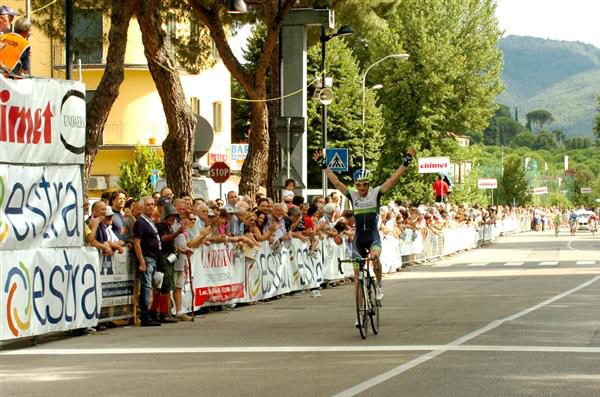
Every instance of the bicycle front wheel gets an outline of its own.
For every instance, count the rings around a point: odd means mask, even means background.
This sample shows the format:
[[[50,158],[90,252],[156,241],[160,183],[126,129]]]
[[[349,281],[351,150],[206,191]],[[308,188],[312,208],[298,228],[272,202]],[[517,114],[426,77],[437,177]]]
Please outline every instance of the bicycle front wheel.
[[[356,303],[357,325],[362,339],[366,339],[367,335],[368,326],[367,321],[368,317],[367,304],[368,306],[367,288],[365,282],[366,280],[359,278],[356,291]]]
[[[376,300],[376,295],[377,293],[375,280],[372,277],[369,281],[369,291],[368,295],[369,299],[369,315],[370,319],[371,327],[373,331],[374,335],[377,335],[379,330],[379,324],[380,318],[379,316],[380,302]]]

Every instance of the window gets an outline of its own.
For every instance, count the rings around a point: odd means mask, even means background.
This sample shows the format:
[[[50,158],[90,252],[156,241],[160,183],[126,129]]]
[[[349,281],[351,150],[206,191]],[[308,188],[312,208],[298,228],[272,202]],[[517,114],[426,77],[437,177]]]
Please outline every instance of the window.
[[[103,60],[103,19],[101,14],[93,10],[85,9],[74,11],[73,26],[73,46],[75,59],[81,59],[83,64],[101,64]]]
[[[196,97],[191,97],[191,101],[190,105],[193,113],[197,115],[200,115],[200,99]]]
[[[222,103],[220,102],[213,102],[213,128],[215,133],[219,133],[222,132]]]

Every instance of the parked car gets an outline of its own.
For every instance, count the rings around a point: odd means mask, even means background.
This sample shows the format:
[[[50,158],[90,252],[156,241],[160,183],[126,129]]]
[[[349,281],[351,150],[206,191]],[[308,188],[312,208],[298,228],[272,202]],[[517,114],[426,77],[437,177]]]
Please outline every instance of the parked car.
[[[581,211],[577,211],[576,214],[578,215],[578,219],[579,229],[589,229],[588,221],[589,217],[594,213],[592,211],[582,210]]]

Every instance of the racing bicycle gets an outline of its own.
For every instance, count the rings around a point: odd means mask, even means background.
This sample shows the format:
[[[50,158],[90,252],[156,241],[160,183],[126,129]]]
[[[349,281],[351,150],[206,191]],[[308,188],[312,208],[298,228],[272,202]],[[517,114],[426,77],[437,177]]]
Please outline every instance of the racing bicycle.
[[[377,335],[379,331],[379,326],[380,318],[379,313],[381,305],[380,301],[376,300],[377,288],[377,283],[369,268],[368,263],[378,261],[378,258],[371,259],[369,258],[358,258],[354,259],[348,259],[344,260],[338,259],[338,267],[341,273],[343,273],[341,267],[342,263],[351,263],[359,267],[355,300],[356,307],[357,325],[362,339],[366,339],[368,331],[369,321],[374,334]]]

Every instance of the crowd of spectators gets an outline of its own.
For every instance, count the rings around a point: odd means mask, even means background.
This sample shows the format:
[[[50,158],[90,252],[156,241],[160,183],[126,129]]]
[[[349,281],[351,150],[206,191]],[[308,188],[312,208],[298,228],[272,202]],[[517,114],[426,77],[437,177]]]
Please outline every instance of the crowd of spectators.
[[[198,247],[215,243],[233,243],[237,249],[250,252],[266,240],[274,249],[292,238],[297,238],[309,244],[309,251],[315,251],[320,240],[330,237],[340,244],[353,239],[354,214],[352,210],[341,208],[341,198],[336,192],[326,197],[316,196],[308,204],[303,197],[294,193],[295,183],[289,179],[278,203],[261,193],[254,197],[240,196],[234,191],[227,192],[226,198],[206,201],[184,192],[175,197],[169,186],[137,202],[121,190],[103,194],[90,208],[88,198],[84,198],[84,211],[86,215],[86,242],[100,250],[105,258],[123,251],[123,247],[129,247],[140,274],[140,293],[139,304],[142,326],[149,326],[192,319],[182,311],[182,292],[185,272],[189,271],[189,258]],[[445,228],[480,227],[486,224],[491,225],[506,218],[528,219],[533,230],[548,228],[554,220],[553,215],[560,209],[539,207],[513,208],[506,206],[471,206],[437,202],[431,205],[414,206],[405,201],[396,201],[380,207],[379,229],[382,236],[391,236],[401,239],[412,238],[420,232],[425,238],[429,233],[440,234]],[[170,301],[171,292],[174,299],[176,316],[171,316]],[[158,268],[163,275],[161,281],[153,277]],[[313,290],[313,296],[320,296],[319,290]]]

